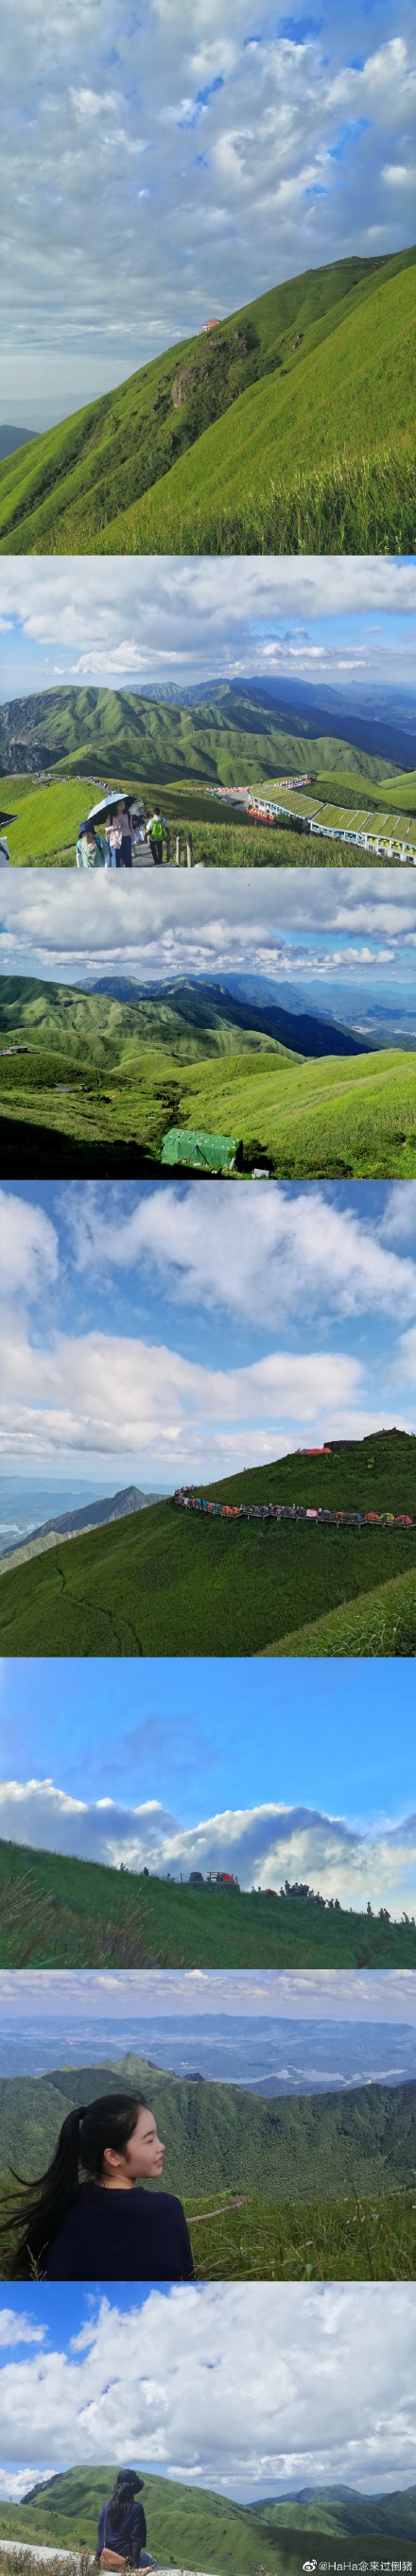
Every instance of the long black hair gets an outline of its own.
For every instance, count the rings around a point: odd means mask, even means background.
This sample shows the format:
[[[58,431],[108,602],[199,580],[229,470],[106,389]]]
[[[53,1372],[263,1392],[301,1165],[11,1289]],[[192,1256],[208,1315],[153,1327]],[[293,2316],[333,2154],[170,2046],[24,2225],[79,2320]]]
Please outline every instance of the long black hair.
[[[119,2505],[123,2510],[129,2503],[133,2504],[135,2495],[142,2491],[144,2483],[143,2479],[135,2473],[130,2471],[125,2471],[118,2474],[116,2479],[115,2486],[109,2499],[109,2503],[117,2509]],[[116,2511],[113,2518],[116,2528]]]
[[[38,2271],[59,2231],[78,2190],[80,2165],[90,2180],[101,2181],[106,2147],[122,2153],[134,2131],[139,2111],[148,2107],[141,2092],[120,2092],[99,2097],[88,2106],[81,2105],[71,2111],[63,2122],[54,2156],[45,2173],[30,2185],[11,2168],[13,2178],[20,2186],[19,2194],[0,2230],[1,2235],[13,2235],[22,2212],[22,2190],[24,2227],[17,2245],[13,2247],[9,2274],[11,2278],[28,2278]]]

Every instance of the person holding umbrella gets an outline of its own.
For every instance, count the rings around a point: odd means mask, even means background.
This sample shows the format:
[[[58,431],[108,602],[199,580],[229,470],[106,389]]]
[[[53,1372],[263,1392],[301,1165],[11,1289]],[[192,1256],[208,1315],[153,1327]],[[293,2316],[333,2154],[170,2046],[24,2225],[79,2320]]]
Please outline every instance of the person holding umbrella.
[[[129,806],[124,800],[112,802],[105,818],[105,825],[108,848],[110,853],[109,864],[113,867],[132,867],[132,831]]]

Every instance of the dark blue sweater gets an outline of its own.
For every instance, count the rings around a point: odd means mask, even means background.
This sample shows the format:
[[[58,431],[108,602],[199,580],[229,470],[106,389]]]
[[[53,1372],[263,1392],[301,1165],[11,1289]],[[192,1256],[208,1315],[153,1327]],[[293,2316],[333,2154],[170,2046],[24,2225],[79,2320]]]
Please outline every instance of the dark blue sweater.
[[[104,2505],[99,2520],[96,2559],[98,2559],[102,2549],[107,2547],[126,2557],[134,2567],[140,2563],[140,2551],[146,2547],[146,2520],[142,2504],[135,2498],[123,2507],[110,2498]]]
[[[49,2247],[43,2275],[48,2280],[184,2281],[193,2278],[192,2250],[183,2207],[179,2199],[164,2192],[154,2194],[141,2188],[107,2190],[92,2182],[86,2182],[79,2189],[56,2236]]]

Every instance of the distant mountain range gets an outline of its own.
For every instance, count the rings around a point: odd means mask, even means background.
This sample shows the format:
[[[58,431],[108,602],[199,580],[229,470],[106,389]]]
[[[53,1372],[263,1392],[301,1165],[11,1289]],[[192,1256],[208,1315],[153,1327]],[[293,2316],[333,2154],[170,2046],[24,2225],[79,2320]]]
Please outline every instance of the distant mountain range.
[[[0,461],[30,442],[36,436],[35,432],[9,424],[2,424],[0,428]]]
[[[168,1003],[188,1026],[209,1030],[210,1020],[225,1018],[237,1027],[250,1028],[301,1055],[313,1057],[330,1054],[353,1055],[379,1047],[399,1045],[414,1048],[416,1037],[416,998],[406,1006],[397,996],[393,1002],[370,1000],[366,987],[335,977],[337,1009],[332,1008],[325,992],[325,1010],[322,1006],[322,982],[314,975],[313,964],[303,990],[288,979],[239,974],[228,969],[223,981],[201,975],[141,983],[130,977],[110,975],[86,981],[83,991],[108,996],[128,1006],[145,1004],[157,1019]]]
[[[103,2048],[116,2059],[128,2054],[132,2044],[156,2067],[186,2079],[200,2077],[222,2084],[234,2084],[271,2101],[282,2096],[354,2092],[374,2083],[395,2086],[416,2078],[416,2031],[410,2023],[297,2017],[249,2013],[205,2013],[140,2015],[140,1995],[122,2020],[106,2013],[105,2024],[91,2011],[81,2024],[76,2016],[43,2016],[34,2009],[25,2023],[20,2014],[9,2020],[5,2003],[0,2030],[0,2073],[7,2077],[27,2075],[38,2078],[60,2065],[101,2062]]]
[[[29,1531],[21,1541],[0,1540],[0,1556],[13,1562],[25,1560],[36,1551],[38,1543],[56,1534],[57,1539],[65,1539],[84,1531],[98,1528],[103,1524],[123,1518],[164,1498],[162,1493],[145,1493],[133,1484],[110,1497],[102,1498],[80,1507],[52,1515],[49,1519]]]
[[[287,679],[265,681],[256,678],[214,679],[190,686],[168,683],[142,689],[63,686],[10,700],[0,707],[0,772],[91,772],[106,777],[126,773],[126,782],[153,779],[227,785],[253,783],[308,767],[318,774],[342,771],[363,783],[387,782],[394,770],[411,772],[416,765],[416,692],[373,687],[338,688]]]

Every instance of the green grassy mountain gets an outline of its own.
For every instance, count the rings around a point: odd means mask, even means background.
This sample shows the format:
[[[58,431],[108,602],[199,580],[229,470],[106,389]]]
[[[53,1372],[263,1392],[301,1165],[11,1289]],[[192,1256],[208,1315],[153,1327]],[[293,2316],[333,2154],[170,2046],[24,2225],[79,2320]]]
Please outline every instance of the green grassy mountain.
[[[414,543],[414,448],[413,441],[415,249],[388,258],[348,259],[286,282],[229,317],[213,334],[187,340],[140,370],[122,385],[3,462],[0,468],[0,551],[23,553],[235,551],[235,524],[238,520],[240,550],[313,551],[354,550],[389,544],[396,550]]]
[[[119,2059],[88,2066],[61,2068],[44,2077],[0,2079],[0,2169],[5,2177],[13,2167],[31,2179],[48,2166],[67,2110],[84,2100],[124,2088],[143,2091],[155,2115],[166,2147],[163,2188],[194,2198],[228,2190],[257,2195],[263,2202],[341,2197],[351,2180],[361,2195],[390,2196],[410,2189],[416,2156],[416,2085],[410,2082],[393,2087],[377,2083],[340,2094],[263,2099],[239,2086],[202,2079],[196,2082],[159,2069],[133,2051]]]
[[[243,996],[227,985],[190,977],[150,988],[118,978],[103,978],[104,990],[82,990],[27,977],[3,977],[0,1004],[0,1147],[3,1176],[23,1177],[32,1167],[35,1128],[38,1176],[137,1176],[160,1172],[164,1136],[173,1127],[235,1138],[240,1150],[238,1168],[248,1173],[263,1162],[275,1177],[412,1177],[416,1171],[416,1061],[410,1028],[408,1047],[379,1046],[371,1034],[364,1054],[354,1033],[312,1011],[286,1007],[292,997]]]
[[[0,1647],[9,1654],[158,1655],[256,1654],[282,1640],[288,1652],[293,1632],[300,1652],[303,1627],[320,1620],[319,1653],[326,1653],[325,1630],[328,1613],[354,1606],[398,1576],[413,1577],[416,1565],[416,1530],[402,1535],[389,1528],[248,1522],[232,1523],[181,1512],[171,1499],[64,1545],[4,1575],[0,1589]],[[338,1444],[332,1458],[309,1459],[298,1455],[240,1472],[202,1490],[219,1500],[286,1500],[368,1510],[415,1511],[416,1452],[414,1435],[384,1430],[365,1443]],[[416,1651],[416,1630],[410,1647],[410,1607],[405,1652]],[[401,1653],[400,1633],[386,1651]]]
[[[295,1063],[306,1056],[318,1059],[331,1050],[337,1057],[360,1057],[360,1042],[353,1032],[315,1010],[290,1009],[276,997],[243,998],[233,986],[200,977],[178,977],[148,986],[133,978],[107,976],[94,987],[79,988],[23,977],[0,978],[0,1035],[29,1039],[31,1051],[46,1046],[83,1061],[87,1052],[91,1063],[130,1066],[146,1044],[154,1049],[161,1045],[188,1061],[248,1050],[282,1055]]]
[[[276,2500],[242,2505],[212,2491],[146,2472],[143,2496],[148,2526],[148,2544],[163,2565],[212,2570],[212,2576],[260,2576],[265,2567],[275,2576],[299,2576],[299,2535],[309,2527],[304,2518],[306,2509],[300,2496],[298,2525],[294,2528],[289,2498],[287,2527],[275,2523]],[[48,2481],[32,2487],[19,2505],[0,2505],[0,2549],[2,2536],[65,2547],[95,2549],[99,2513],[106,2498],[112,2491],[121,2461],[101,2468],[81,2467],[53,2475]],[[396,2534],[399,2556],[405,2540],[411,2541],[414,2528],[415,2488],[394,2493],[362,2497],[363,2555],[369,2555],[369,2533],[374,2537],[374,2554],[380,2555],[380,2539]],[[340,2508],[340,2489],[322,2489],[322,2545],[328,2532],[343,2536],[342,2515],[345,2506],[345,2536],[360,2529],[355,2514],[362,2501],[354,2490],[345,2489]]]
[[[310,1905],[300,1899],[237,1891],[197,1889],[186,1882],[170,1881],[30,1848],[0,1840],[0,1966],[4,1969],[28,1968],[125,1967],[278,1968],[416,1968],[416,1928],[410,1923],[390,1921],[380,1914]]]
[[[286,770],[298,771],[308,766],[324,771],[337,766],[369,782],[387,779],[396,763],[405,763],[407,736],[391,709],[390,717],[343,715],[342,698],[332,698],[332,718],[312,697],[306,711],[293,697],[292,708],[265,687],[250,681],[216,681],[171,699],[133,689],[67,685],[8,701],[0,709],[0,771],[15,777],[19,795],[25,792],[24,770],[54,775],[79,759],[107,777],[109,764],[127,764],[125,783],[139,783],[141,777],[165,781],[202,781],[231,785]],[[414,747],[414,733],[409,735],[409,760]]]

